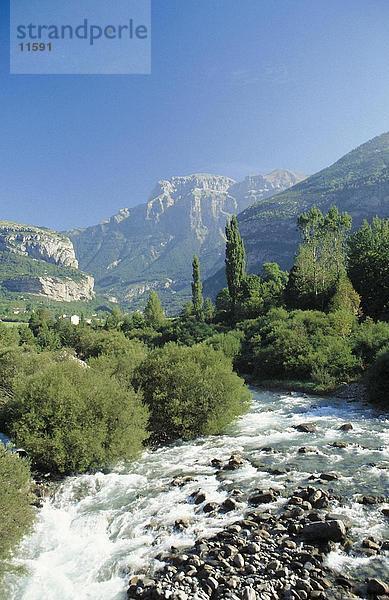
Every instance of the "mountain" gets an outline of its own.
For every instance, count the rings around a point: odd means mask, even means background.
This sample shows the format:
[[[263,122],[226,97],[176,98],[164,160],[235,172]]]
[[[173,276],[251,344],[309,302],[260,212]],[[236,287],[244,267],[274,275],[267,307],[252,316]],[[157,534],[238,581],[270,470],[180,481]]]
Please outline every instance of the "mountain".
[[[30,294],[52,300],[66,302],[90,300],[94,297],[94,282],[92,277],[79,271],[73,245],[68,237],[45,228],[23,225],[6,221],[0,221],[0,294],[4,296],[8,294]]]
[[[297,218],[300,213],[315,205],[325,212],[334,204],[341,210],[349,212],[353,218],[353,227],[358,228],[364,219],[372,220],[372,216],[389,217],[389,133],[384,133],[353,150],[328,167],[300,182],[289,189],[271,197],[258,199],[238,216],[241,233],[245,243],[249,271],[259,272],[263,263],[269,261],[276,261],[284,268],[290,268],[298,245],[298,233],[296,223]],[[226,284],[222,269],[205,282],[205,292],[213,297]]]
[[[82,269],[92,273],[95,277],[97,289],[108,297],[136,306],[148,290],[157,289],[172,311],[190,296],[191,265],[193,254],[201,255],[202,277],[207,277],[219,269],[224,259],[224,229],[226,220],[230,215],[242,211],[255,201],[266,198],[301,180],[302,176],[281,169],[269,174],[247,177],[241,184],[225,176],[205,174],[196,174],[159,181],[147,202],[134,207],[121,209],[118,214],[98,225],[67,232],[73,243]]]

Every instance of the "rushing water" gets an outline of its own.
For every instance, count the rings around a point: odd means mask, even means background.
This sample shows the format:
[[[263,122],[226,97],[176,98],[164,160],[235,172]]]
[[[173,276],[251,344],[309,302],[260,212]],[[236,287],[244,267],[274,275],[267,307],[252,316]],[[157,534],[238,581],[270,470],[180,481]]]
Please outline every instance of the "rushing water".
[[[352,522],[351,536],[357,540],[371,534],[382,540],[388,533],[388,520],[381,512],[383,505],[365,506],[357,502],[359,494],[389,495],[389,420],[365,404],[330,398],[320,399],[297,394],[289,395],[255,390],[252,410],[242,418],[224,436],[203,438],[191,443],[179,443],[170,447],[144,453],[140,460],[108,474],[101,473],[68,478],[40,511],[34,533],[22,543],[15,564],[24,568],[24,574],[8,576],[3,597],[9,600],[124,600],[129,575],[159,565],[155,558],[162,550],[190,545],[197,537],[212,534],[228,522],[241,517],[240,511],[217,516],[204,515],[201,509],[188,501],[189,494],[199,489],[205,491],[208,501],[222,502],[232,488],[248,489],[273,487],[288,492],[307,482],[312,474],[334,471],[340,476],[338,480],[322,486],[343,497],[345,502],[334,510]],[[329,565],[351,575],[356,571],[385,578],[389,570],[389,558],[382,555],[370,558],[353,557],[339,552],[332,552],[328,558]],[[214,457],[227,461],[232,452],[240,452],[247,460],[241,469],[220,473],[209,464]],[[297,432],[292,426],[307,421],[317,423],[317,432],[309,434]],[[195,478],[181,487],[171,485],[173,478],[183,475]],[[190,525],[183,532],[176,531],[174,524],[178,519],[189,519]],[[353,430],[346,433],[337,429],[345,422],[353,423]],[[346,441],[349,445],[344,450],[330,446],[334,441]],[[316,452],[303,454],[297,452],[301,446],[315,447]],[[281,470],[285,474],[270,474],[269,470]],[[260,449],[271,446],[273,452],[265,452]]]

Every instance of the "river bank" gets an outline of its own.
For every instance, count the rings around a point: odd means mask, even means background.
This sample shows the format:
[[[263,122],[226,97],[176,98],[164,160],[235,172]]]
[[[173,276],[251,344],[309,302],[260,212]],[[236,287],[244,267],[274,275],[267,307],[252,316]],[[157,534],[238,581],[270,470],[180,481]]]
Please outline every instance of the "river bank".
[[[319,512],[319,520],[343,521],[347,529],[345,543],[333,542],[316,568],[324,570],[324,576],[332,582],[338,577],[345,577],[362,588],[365,579],[383,579],[389,564],[388,554],[384,542],[388,536],[388,518],[383,511],[389,507],[383,500],[388,489],[389,443],[387,415],[360,400],[348,402],[343,399],[253,390],[253,408],[222,436],[206,437],[145,452],[135,463],[121,464],[112,472],[69,477],[58,486],[52,498],[45,499],[39,513],[34,533],[24,541],[15,560],[15,566],[25,568],[25,576],[10,575],[6,582],[8,600],[124,600],[133,576],[157,580],[162,557],[170,563],[171,547],[176,548],[172,560],[180,562],[183,554],[190,556],[191,550],[209,552],[199,540],[208,540],[211,545],[223,541],[217,537],[238,522],[241,529],[233,532],[245,564],[257,560],[255,555],[247,555],[240,542],[258,543],[249,536],[261,536],[260,531],[267,530],[270,536],[258,541],[261,548],[259,559],[264,568],[253,575],[269,583],[264,567],[272,560],[278,560],[282,565],[275,570],[290,569],[285,577],[288,583],[293,573],[286,561],[301,562],[298,556],[306,546],[317,547],[310,541],[300,539],[300,532],[288,531],[295,521],[296,526],[304,525],[303,520]],[[328,495],[328,507],[303,508],[297,500],[299,489],[318,488]],[[270,502],[254,505],[250,499],[260,491],[271,492]],[[251,574],[238,571],[236,575],[247,588],[254,585],[246,580]],[[380,548],[362,548],[362,542],[372,536]],[[240,597],[247,592],[239,587],[230,591]],[[298,545],[281,551],[285,540]],[[250,530],[241,521],[252,521],[258,524]],[[334,480],[320,479],[321,474],[335,475]],[[178,564],[178,574],[189,567]],[[270,515],[268,522],[260,520],[266,513]],[[290,503],[296,513],[288,516]],[[281,558],[272,559],[271,554],[279,554]],[[300,580],[305,574],[295,573]]]

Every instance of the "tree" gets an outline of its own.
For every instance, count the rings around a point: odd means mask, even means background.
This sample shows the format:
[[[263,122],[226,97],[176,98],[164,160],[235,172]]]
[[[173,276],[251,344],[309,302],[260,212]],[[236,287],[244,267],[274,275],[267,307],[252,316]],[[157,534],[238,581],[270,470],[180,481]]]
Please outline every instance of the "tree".
[[[215,316],[215,307],[211,299],[210,298],[206,298],[204,302],[203,310],[204,318],[207,323],[211,323],[213,320]]]
[[[382,219],[375,217],[370,225],[366,220],[359,230],[354,233],[348,240],[348,273],[354,287],[361,297],[362,313],[375,319],[389,320],[389,219]]]
[[[335,292],[330,301],[329,306],[330,311],[343,310],[347,311],[356,316],[359,314],[360,304],[360,297],[353,287],[352,283],[346,275],[342,275],[339,279],[336,285]]]
[[[191,347],[184,347],[170,342],[162,348],[155,350],[149,354],[138,370],[135,380],[142,390],[145,401],[150,410],[150,427],[155,439],[159,441],[172,440],[179,438],[190,439],[200,435],[220,434],[233,419],[247,410],[250,400],[250,394],[242,379],[233,372],[231,362],[224,354],[202,344]]]
[[[200,274],[200,264],[198,256],[195,255],[193,258],[192,267],[192,301],[194,314],[199,321],[203,318],[203,305],[202,284]]]
[[[234,215],[226,225],[225,231],[226,235],[226,256],[225,260],[228,289],[232,304],[232,309],[234,315],[241,292],[242,284],[246,275],[246,260],[244,244],[239,231],[237,217]]]
[[[146,325],[157,328],[164,324],[165,320],[165,315],[158,295],[156,291],[151,291],[144,311],[144,314]]]
[[[294,265],[291,271],[288,284],[286,288],[286,299],[289,306],[293,308],[325,310],[331,297],[334,293],[338,280],[346,274],[346,249],[345,244],[347,234],[351,226],[351,217],[346,213],[340,213],[336,207],[332,207],[325,217],[317,207],[312,207],[309,211],[302,213],[298,219],[298,226],[300,231],[301,241]]]

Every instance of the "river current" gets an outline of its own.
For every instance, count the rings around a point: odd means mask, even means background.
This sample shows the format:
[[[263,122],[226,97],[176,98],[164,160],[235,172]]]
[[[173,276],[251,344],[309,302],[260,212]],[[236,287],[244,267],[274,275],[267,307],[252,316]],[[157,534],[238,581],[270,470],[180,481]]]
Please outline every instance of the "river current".
[[[119,466],[108,474],[99,473],[67,478],[39,511],[34,531],[21,544],[13,564],[22,571],[7,576],[1,598],[15,600],[125,600],[130,574],[154,570],[158,565],[157,555],[172,548],[190,546],[197,538],[215,533],[226,524],[241,517],[245,507],[223,515],[206,515],[200,507],[188,501],[190,494],[200,489],[205,492],[208,502],[222,502],[231,490],[238,488],[245,492],[272,487],[282,492],[276,503],[265,506],[275,511],[286,495],[301,485],[308,485],[310,476],[332,471],[338,475],[338,479],[321,485],[342,499],[333,511],[351,524],[351,539],[358,541],[370,535],[382,540],[389,537],[389,520],[381,510],[389,504],[364,505],[360,501],[362,495],[389,496],[389,419],[374,408],[359,401],[253,390],[253,403],[250,412],[234,423],[224,436],[202,438],[190,443],[180,443],[154,451],[146,451],[136,463]],[[340,550],[331,552],[327,560],[329,566],[350,577],[357,572],[385,579],[389,577],[389,553],[371,557],[344,553]],[[226,462],[233,453],[240,453],[246,461],[240,469],[220,473],[210,462],[216,458]],[[305,422],[316,423],[315,433],[301,433],[292,427]],[[184,485],[171,485],[174,478],[188,476]],[[347,432],[338,429],[343,423],[352,423],[353,429]],[[174,526],[180,519],[188,525],[183,531]],[[346,448],[333,447],[334,442],[346,442]],[[303,446],[309,447],[306,453],[297,452]]]

